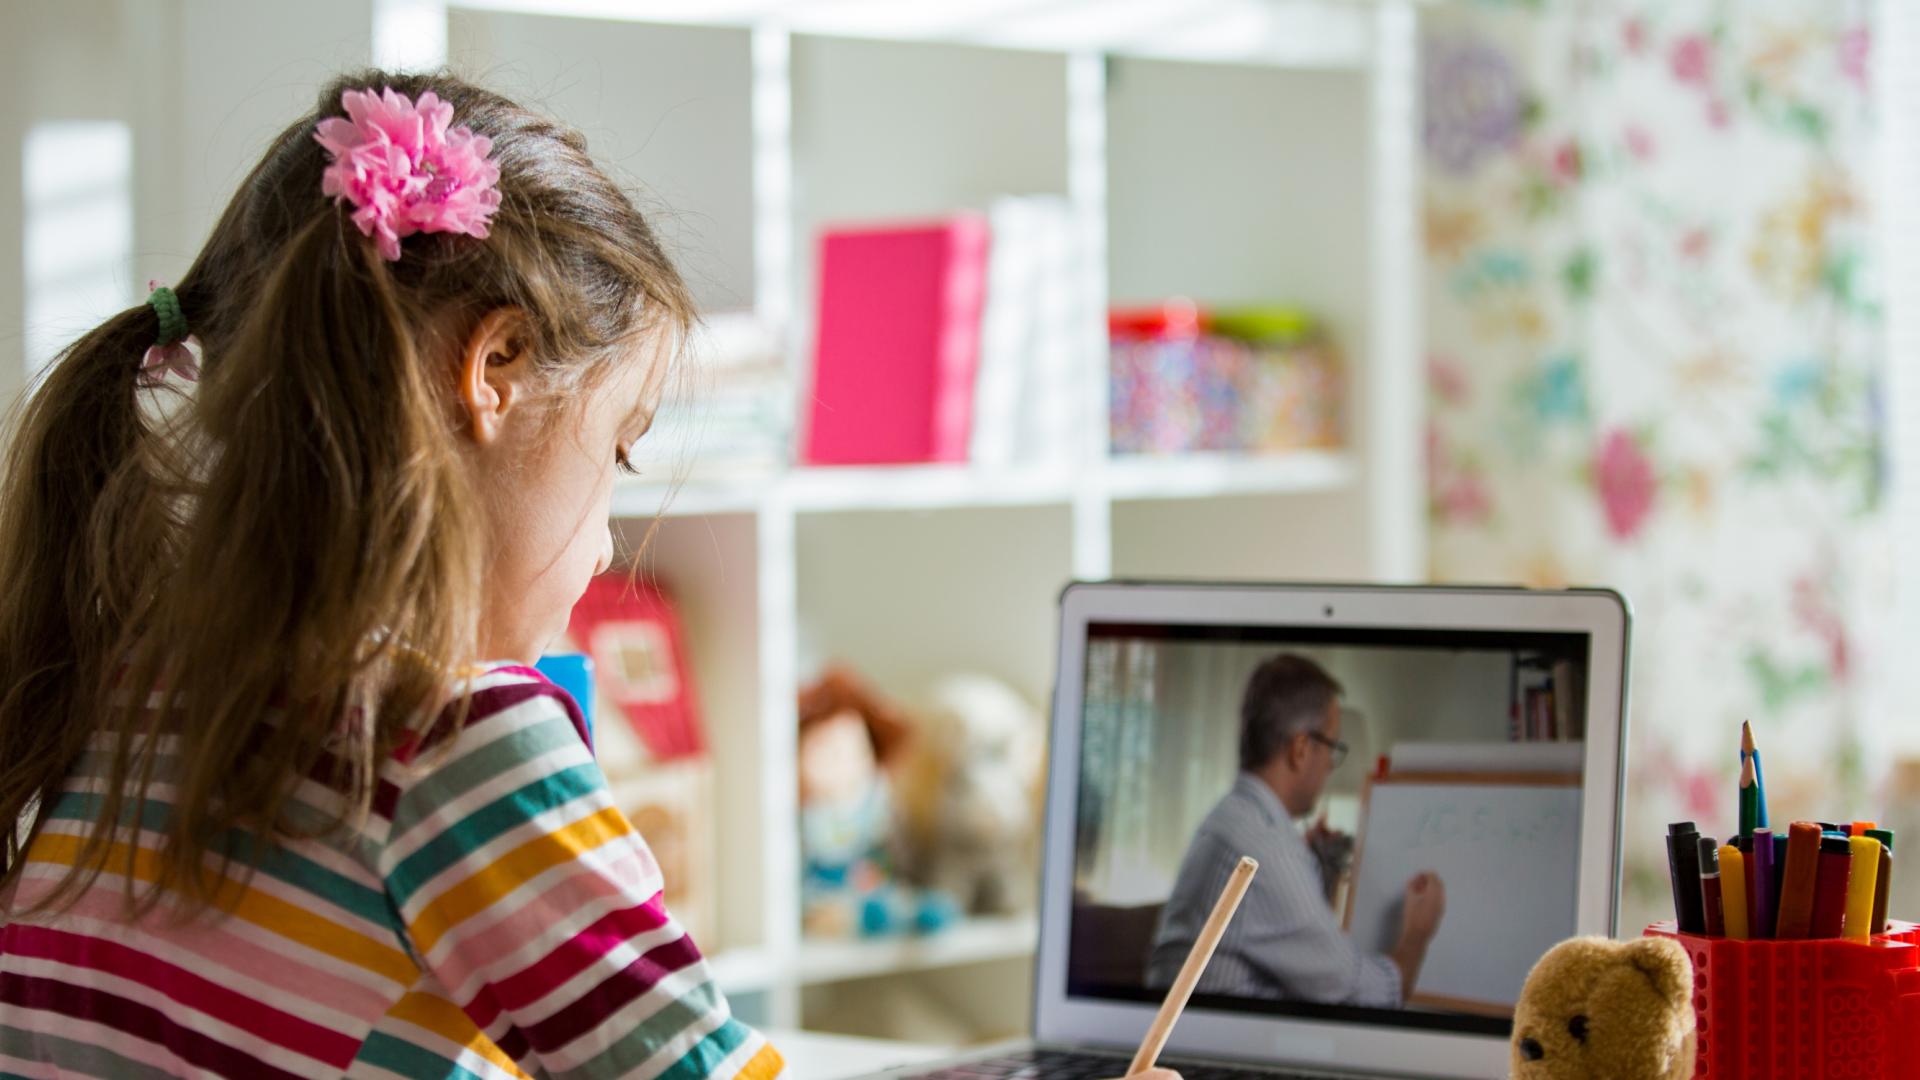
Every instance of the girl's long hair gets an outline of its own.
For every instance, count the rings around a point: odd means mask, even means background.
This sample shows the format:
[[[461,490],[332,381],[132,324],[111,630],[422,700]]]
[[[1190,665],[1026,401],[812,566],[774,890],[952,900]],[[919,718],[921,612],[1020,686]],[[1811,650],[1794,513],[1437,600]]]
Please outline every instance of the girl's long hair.
[[[0,820],[0,886],[19,876],[24,846],[83,754],[95,754],[108,773],[96,815],[46,904],[75,893],[110,863],[144,907],[165,890],[208,904],[233,855],[229,829],[292,833],[317,828],[290,813],[295,787],[314,779],[342,795],[328,828],[369,808],[380,762],[452,701],[458,673],[477,659],[487,523],[463,453],[450,356],[486,312],[511,305],[529,315],[531,351],[561,408],[596,386],[615,365],[660,355],[638,343],[651,334],[685,335],[694,317],[689,293],[640,211],[592,161],[578,132],[452,76],[361,71],[323,90],[314,112],[287,127],[246,179],[175,291],[204,355],[196,393],[170,412],[141,404],[139,361],[159,330],[147,305],[119,313],[66,349],[18,415],[0,490]],[[415,99],[429,90],[454,107],[454,121],[492,139],[503,198],[487,238],[416,234],[389,263],[320,188],[326,153],[312,136],[320,119],[339,114],[343,90],[390,87]],[[145,865],[117,846],[121,825],[145,821],[153,803],[167,803],[159,858]]]

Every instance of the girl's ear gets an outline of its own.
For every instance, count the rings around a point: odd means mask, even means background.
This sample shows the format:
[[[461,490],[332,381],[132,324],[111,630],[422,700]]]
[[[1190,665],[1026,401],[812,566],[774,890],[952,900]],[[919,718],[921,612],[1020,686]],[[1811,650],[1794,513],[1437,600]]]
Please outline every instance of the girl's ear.
[[[467,430],[475,442],[485,447],[498,440],[506,416],[527,396],[534,367],[528,345],[528,319],[524,309],[509,306],[486,312],[461,347],[457,371],[457,397],[467,416]]]

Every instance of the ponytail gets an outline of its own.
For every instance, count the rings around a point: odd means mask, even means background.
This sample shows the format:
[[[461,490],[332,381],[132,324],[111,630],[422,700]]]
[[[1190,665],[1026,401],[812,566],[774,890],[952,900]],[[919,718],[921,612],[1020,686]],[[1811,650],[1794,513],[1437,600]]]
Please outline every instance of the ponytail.
[[[19,858],[24,820],[54,796],[64,775],[85,747],[93,725],[79,721],[100,706],[108,656],[123,628],[136,623],[147,566],[137,565],[158,551],[152,492],[136,461],[144,435],[135,392],[142,352],[158,335],[158,318],[144,305],[118,314],[61,352],[12,416],[11,451],[0,489],[0,660],[6,679],[0,686],[0,821],[14,823],[0,852],[0,872],[9,875]]]

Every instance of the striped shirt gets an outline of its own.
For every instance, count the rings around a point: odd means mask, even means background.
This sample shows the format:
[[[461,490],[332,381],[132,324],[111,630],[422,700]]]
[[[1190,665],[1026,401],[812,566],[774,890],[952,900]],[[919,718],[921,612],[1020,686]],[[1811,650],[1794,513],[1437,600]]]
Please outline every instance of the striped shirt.
[[[1200,993],[1392,1008],[1402,1005],[1402,978],[1398,966],[1387,956],[1359,951],[1342,930],[1327,901],[1318,862],[1273,790],[1255,775],[1243,772],[1203,821],[1184,855],[1172,894],[1161,915],[1148,966],[1148,986],[1170,986],[1239,859],[1250,854],[1261,866],[1197,988]]]
[[[88,824],[98,816],[109,757],[101,746],[82,756],[0,905],[0,1077],[350,1077],[455,1078],[553,1077],[770,1078],[782,1073],[780,1056],[733,1017],[697,949],[663,906],[660,868],[611,798],[571,699],[530,668],[499,665],[475,678],[470,718],[457,735],[426,752],[398,754],[382,767],[373,812],[363,823],[314,839],[279,840],[261,851],[258,834],[234,829],[218,843],[241,860],[259,856],[252,878],[229,877],[216,903],[222,914],[183,922],[164,900],[151,915],[135,919],[124,905],[128,884],[153,880],[174,790],[156,780],[143,807],[130,808],[104,871],[75,901],[26,918],[14,915],[46,894],[78,856]],[[293,822],[320,821],[340,805],[336,794],[310,781],[296,791]]]

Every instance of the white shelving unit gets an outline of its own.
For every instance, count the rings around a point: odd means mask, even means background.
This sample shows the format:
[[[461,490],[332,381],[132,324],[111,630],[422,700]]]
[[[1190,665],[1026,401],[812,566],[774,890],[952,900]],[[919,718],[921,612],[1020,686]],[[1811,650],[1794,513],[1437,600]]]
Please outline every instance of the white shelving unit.
[[[1112,460],[1093,467],[976,468],[945,465],[841,468],[801,467],[775,477],[703,481],[675,486],[636,481],[624,482],[615,493],[615,512],[624,517],[693,517],[750,512],[769,500],[781,500],[804,512],[964,509],[1003,506],[1066,504],[1089,494],[1110,500],[1197,499],[1237,495],[1290,495],[1344,490],[1356,481],[1353,455],[1335,451],[1303,451],[1263,458],[1203,454]]]
[[[1408,0],[1227,0],[1199,7],[1174,0],[899,2],[892,0],[373,0],[373,55],[425,66],[445,61],[559,113],[669,208],[662,229],[686,253],[700,300],[711,309],[749,307],[791,342],[796,371],[804,371],[812,296],[812,241],[821,223],[980,208],[999,195],[1053,193],[1071,198],[1090,260],[1081,283],[1088,319],[1078,350],[1084,449],[1079,461],[1048,468],[800,468],[758,479],[623,484],[614,503],[632,538],[659,525],[648,566],[680,599],[717,763],[720,921],[709,946],[721,984],[757,1019],[779,1027],[850,1026],[826,988],[913,979],[975,1004],[972,1034],[1000,1034],[1024,1023],[1035,926],[1029,918],[973,920],[928,941],[803,941],[798,912],[794,700],[800,682],[824,659],[847,658],[892,694],[910,700],[941,672],[976,669],[1000,676],[1043,706],[1052,680],[1053,600],[1068,579],[1125,576],[1413,580],[1424,572],[1416,233],[1415,14]],[[1351,365],[1350,449],[1283,456],[1108,460],[1105,450],[1105,307],[1178,295],[1216,303],[1290,300],[1324,312]]]

